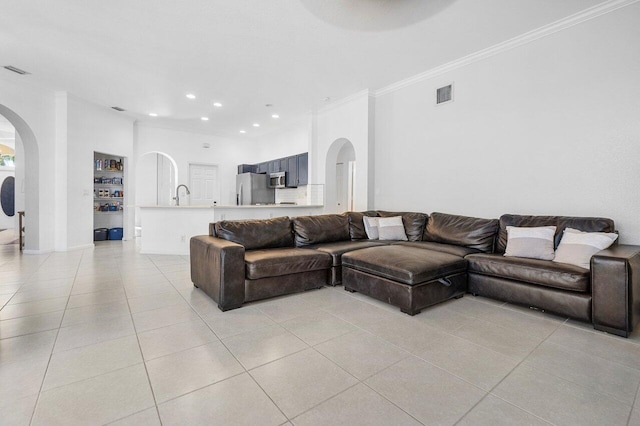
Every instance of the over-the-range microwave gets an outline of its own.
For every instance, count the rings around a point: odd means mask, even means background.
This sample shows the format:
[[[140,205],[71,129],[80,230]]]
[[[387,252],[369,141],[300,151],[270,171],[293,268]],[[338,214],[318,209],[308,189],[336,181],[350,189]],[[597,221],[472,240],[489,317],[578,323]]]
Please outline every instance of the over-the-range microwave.
[[[286,186],[286,172],[277,172],[269,174],[268,187],[271,188],[285,188]]]

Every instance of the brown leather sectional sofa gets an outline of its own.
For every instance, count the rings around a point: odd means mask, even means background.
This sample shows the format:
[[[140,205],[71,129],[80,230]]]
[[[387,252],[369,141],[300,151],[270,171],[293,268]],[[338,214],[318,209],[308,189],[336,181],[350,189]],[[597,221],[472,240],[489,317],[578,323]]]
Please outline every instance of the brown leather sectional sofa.
[[[276,218],[265,220],[222,221],[210,224],[210,234],[191,238],[191,275],[193,283],[215,300],[222,311],[240,307],[243,303],[330,285],[343,284],[347,291],[357,291],[399,307],[412,316],[427,307],[451,298],[460,297],[466,292],[533,307],[593,323],[594,328],[627,337],[640,315],[640,246],[615,245],[592,256],[590,270],[557,262],[503,256],[506,245],[506,226],[556,226],[555,246],[559,244],[563,230],[568,227],[590,232],[614,232],[614,223],[610,219],[573,217],[504,215],[499,219],[483,219],[439,213],[369,211],[327,215]],[[408,241],[368,241],[363,222],[364,216],[401,216]]]

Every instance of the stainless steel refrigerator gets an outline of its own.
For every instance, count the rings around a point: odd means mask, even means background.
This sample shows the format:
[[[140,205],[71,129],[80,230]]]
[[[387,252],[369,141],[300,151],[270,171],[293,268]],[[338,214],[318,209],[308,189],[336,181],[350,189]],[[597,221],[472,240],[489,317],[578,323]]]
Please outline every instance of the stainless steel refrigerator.
[[[237,205],[271,204],[275,203],[275,189],[268,187],[267,183],[268,177],[266,174],[247,173],[243,173],[236,176],[236,199]]]

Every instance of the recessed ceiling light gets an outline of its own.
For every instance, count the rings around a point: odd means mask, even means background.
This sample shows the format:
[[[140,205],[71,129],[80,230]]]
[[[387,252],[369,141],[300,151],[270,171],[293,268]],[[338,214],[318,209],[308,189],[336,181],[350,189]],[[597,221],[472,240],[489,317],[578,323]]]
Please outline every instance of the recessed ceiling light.
[[[260,127],[260,124],[259,123],[255,123],[254,122],[253,127]]]
[[[273,114],[272,117],[272,118],[277,119],[281,117],[277,114]]]
[[[149,113],[149,116],[153,117],[157,117],[159,115],[156,113]]]
[[[247,132],[244,130],[240,130],[239,133],[244,134]]]
[[[218,102],[214,102],[213,105],[215,107],[222,107],[222,104]]]
[[[189,99],[194,99],[197,97],[193,94],[189,93],[190,94],[186,94],[186,97]]]
[[[203,121],[207,121],[210,119],[207,117],[201,117],[201,120]]]

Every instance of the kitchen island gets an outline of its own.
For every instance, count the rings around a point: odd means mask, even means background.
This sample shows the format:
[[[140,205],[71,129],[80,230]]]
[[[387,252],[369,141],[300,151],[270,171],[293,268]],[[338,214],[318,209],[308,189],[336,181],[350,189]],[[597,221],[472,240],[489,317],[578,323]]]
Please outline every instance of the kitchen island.
[[[146,254],[160,254],[189,255],[189,241],[192,236],[208,234],[209,223],[224,220],[259,219],[286,216],[290,217],[322,214],[324,209],[323,205],[306,205],[274,204],[273,205],[215,206],[140,206],[142,234],[141,253]]]

